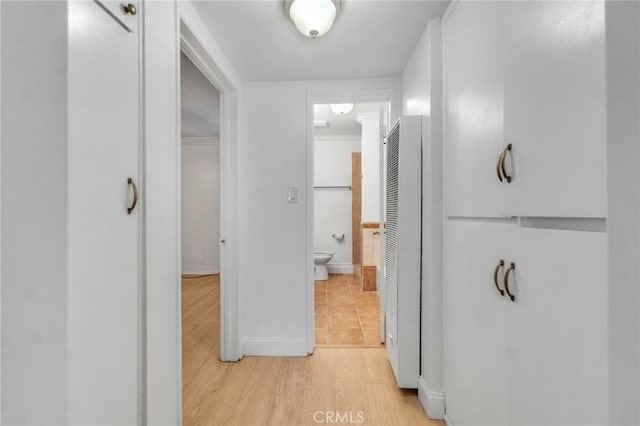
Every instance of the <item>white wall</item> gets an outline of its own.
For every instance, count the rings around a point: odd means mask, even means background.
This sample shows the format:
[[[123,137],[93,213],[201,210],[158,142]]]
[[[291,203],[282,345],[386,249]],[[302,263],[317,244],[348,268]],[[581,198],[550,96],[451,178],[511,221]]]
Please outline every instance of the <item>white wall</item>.
[[[182,144],[181,168],[182,232],[182,274],[216,274],[220,272],[220,250],[218,241],[220,237],[220,147],[218,138],[211,138],[203,139],[199,138],[195,140],[183,139]]]
[[[352,191],[345,189],[314,189],[314,251],[335,251],[334,256],[329,264],[329,271],[333,273],[352,273]],[[360,152],[361,145],[359,136],[338,136],[330,137],[314,136],[314,186],[348,186],[352,184],[352,152]],[[340,241],[331,237],[333,233],[345,234],[345,238]]]
[[[640,5],[636,2],[605,2],[605,11],[607,62],[607,124],[608,208],[607,227],[609,247],[609,366],[609,387],[607,395],[602,397],[609,397],[609,425],[640,425],[640,313],[640,149]]]
[[[422,258],[421,369],[421,377],[420,398],[431,417],[440,418],[444,415],[444,395],[440,393],[443,385],[443,313],[442,266],[443,192],[443,118],[442,45],[442,24],[440,19],[433,19],[428,24],[403,71],[401,82],[402,90],[402,112],[407,115],[422,115],[428,117],[430,125],[423,129],[423,151]]]
[[[313,119],[312,110],[308,110],[311,96],[325,100],[351,96],[357,98],[396,91],[398,84],[397,79],[347,81],[247,83],[241,92],[238,157],[238,195],[241,250],[239,256],[241,318],[245,354],[265,355],[270,354],[293,355],[306,355],[310,349],[313,329],[308,327],[313,316],[311,284],[313,269],[313,225],[307,203],[310,196],[307,189],[313,187],[313,175],[307,174],[307,162],[311,155],[312,143],[308,142],[307,121]],[[299,188],[299,201],[296,205],[287,203],[287,189],[290,185]]]
[[[1,2],[2,13],[1,32],[2,99],[1,194],[2,239],[1,243],[2,283],[1,359],[2,385],[1,422],[6,425],[28,425],[61,424],[66,423],[67,345],[67,246],[67,174],[67,6],[66,2]]]
[[[375,113],[359,114],[357,119],[362,125],[361,141],[362,151],[362,222],[380,222],[380,122],[379,112]]]

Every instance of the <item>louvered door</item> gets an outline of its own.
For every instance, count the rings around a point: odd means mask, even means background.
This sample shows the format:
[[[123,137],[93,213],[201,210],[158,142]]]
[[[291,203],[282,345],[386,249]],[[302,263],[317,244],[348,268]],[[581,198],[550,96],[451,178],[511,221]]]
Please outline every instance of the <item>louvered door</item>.
[[[421,142],[422,116],[407,116],[399,119],[387,138],[386,204],[387,224],[385,265],[386,269],[386,312],[386,349],[399,387],[408,388],[416,388],[419,375],[420,315],[420,271],[421,249]]]

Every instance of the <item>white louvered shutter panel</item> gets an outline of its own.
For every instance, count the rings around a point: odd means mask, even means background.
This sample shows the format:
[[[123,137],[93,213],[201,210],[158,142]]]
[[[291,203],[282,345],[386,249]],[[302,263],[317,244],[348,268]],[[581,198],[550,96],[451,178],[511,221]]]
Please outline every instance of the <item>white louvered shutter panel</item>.
[[[400,126],[398,122],[387,137],[387,191],[386,216],[387,220],[386,237],[386,255],[385,259],[386,265],[386,346],[391,365],[397,365],[398,361],[397,346],[397,283],[398,243],[398,165]]]
[[[403,116],[397,122],[387,137],[387,197],[386,210],[387,216],[385,265],[386,269],[386,349],[399,387],[416,389],[419,375],[420,325],[420,272],[421,250],[421,166],[422,116]]]

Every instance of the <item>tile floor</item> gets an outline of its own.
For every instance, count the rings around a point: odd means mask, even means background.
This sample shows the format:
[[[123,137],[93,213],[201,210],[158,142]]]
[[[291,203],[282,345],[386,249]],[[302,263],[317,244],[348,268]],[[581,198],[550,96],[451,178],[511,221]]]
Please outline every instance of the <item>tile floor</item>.
[[[379,327],[380,317],[378,295],[374,292],[363,292],[357,283],[355,275],[347,275],[331,274],[328,281],[315,281],[315,338],[316,346],[376,347],[384,346],[379,342]]]

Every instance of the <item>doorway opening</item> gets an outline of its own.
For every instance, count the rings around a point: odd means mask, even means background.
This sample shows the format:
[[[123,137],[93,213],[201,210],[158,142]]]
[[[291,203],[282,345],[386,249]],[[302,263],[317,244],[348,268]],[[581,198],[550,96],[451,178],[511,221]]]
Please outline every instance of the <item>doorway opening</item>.
[[[182,390],[182,410],[184,423],[189,423],[195,407],[200,405],[207,394],[201,388],[223,378],[221,373],[226,367],[225,361],[238,361],[241,357],[238,328],[237,241],[238,232],[237,213],[237,177],[235,172],[237,161],[238,81],[233,70],[218,66],[219,53],[212,44],[208,32],[200,24],[199,18],[190,7],[180,8],[180,55],[176,59],[181,72],[181,113],[182,140],[177,141],[176,150],[181,151],[181,204],[176,207],[181,209],[182,216],[181,227],[182,240],[180,256],[184,275],[181,286]],[[183,95],[189,96],[184,78],[197,80],[192,100],[187,101]]]
[[[200,346],[206,348],[206,356],[220,357],[220,250],[219,241],[221,237],[220,226],[221,199],[220,192],[220,93],[185,54],[181,53],[180,63],[181,97],[181,251],[183,315],[182,320],[183,366],[198,364],[197,355],[204,356],[202,351],[194,350]],[[190,382],[185,376],[185,385]]]
[[[181,54],[185,55],[219,93],[219,153],[220,211],[219,266],[220,270],[219,297],[219,360],[224,361],[237,361],[242,358],[239,339],[239,294],[237,266],[238,249],[237,175],[238,93],[239,81],[233,70],[219,65],[224,59],[214,45],[206,28],[202,27],[198,16],[192,8],[186,6],[180,9],[180,42]],[[178,140],[177,150],[182,150],[181,144]],[[180,57],[176,57],[176,61],[180,61]]]
[[[314,332],[316,346],[361,347],[381,347],[384,341],[383,318],[377,277],[381,258],[380,232],[384,227],[380,204],[381,199],[382,145],[388,103],[370,101],[336,105],[327,103],[314,103],[313,160],[313,184]]]

